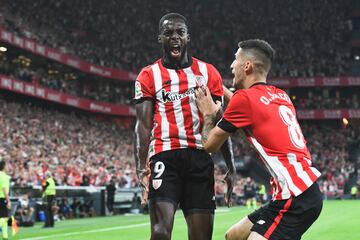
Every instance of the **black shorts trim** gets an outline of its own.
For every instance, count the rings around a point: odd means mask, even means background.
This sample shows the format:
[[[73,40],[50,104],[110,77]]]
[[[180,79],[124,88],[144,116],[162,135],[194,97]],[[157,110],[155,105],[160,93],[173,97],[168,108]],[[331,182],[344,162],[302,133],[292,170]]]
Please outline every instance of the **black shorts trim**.
[[[271,225],[267,230],[264,235],[265,238],[269,239],[271,235],[272,235],[275,230],[286,212],[288,212],[289,209],[293,200],[292,198],[291,198],[287,200],[282,208],[274,219],[272,224]]]

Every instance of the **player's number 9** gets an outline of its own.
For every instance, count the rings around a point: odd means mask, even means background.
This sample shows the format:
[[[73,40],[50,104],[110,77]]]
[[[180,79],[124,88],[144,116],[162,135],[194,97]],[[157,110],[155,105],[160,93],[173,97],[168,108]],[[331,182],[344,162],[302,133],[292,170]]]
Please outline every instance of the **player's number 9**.
[[[305,147],[305,143],[304,138],[299,125],[294,114],[293,113],[289,107],[282,105],[279,108],[279,112],[280,116],[283,121],[288,127],[288,132],[291,140],[293,144],[296,148],[302,149]]]
[[[163,162],[157,161],[159,162],[156,162],[154,167],[154,171],[156,174],[157,175],[153,178],[159,178],[163,173],[165,169],[165,166]]]

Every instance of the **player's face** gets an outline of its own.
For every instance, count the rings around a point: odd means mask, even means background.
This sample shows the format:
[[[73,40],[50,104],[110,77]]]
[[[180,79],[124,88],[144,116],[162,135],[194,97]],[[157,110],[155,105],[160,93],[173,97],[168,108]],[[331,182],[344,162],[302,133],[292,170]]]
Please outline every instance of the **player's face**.
[[[170,20],[164,20],[162,30],[159,36],[159,42],[162,44],[165,55],[166,54],[170,61],[178,62],[182,60],[183,57],[186,50],[187,44],[190,40],[190,38],[188,34],[188,30],[186,25],[183,20],[177,19]]]
[[[244,68],[244,62],[241,56],[242,56],[241,52],[241,48],[239,48],[236,53],[235,55],[235,59],[231,65],[232,72],[234,76],[233,81],[233,86],[236,90],[245,88],[244,87],[244,83],[246,78],[246,74]]]

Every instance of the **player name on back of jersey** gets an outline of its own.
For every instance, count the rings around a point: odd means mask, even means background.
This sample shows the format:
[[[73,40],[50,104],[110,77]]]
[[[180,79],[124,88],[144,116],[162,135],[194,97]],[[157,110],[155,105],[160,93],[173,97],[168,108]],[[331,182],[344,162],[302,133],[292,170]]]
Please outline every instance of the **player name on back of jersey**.
[[[268,105],[273,101],[277,99],[287,101],[285,102],[291,103],[291,101],[289,97],[286,93],[272,93],[268,91],[266,92],[267,96],[262,96],[260,97],[260,101],[266,105]]]

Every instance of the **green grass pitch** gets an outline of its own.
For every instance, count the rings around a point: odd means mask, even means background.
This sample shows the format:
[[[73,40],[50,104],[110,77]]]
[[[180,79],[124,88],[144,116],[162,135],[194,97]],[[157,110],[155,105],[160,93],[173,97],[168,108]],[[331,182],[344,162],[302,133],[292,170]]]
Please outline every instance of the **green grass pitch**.
[[[56,222],[56,227],[52,229],[42,229],[40,224],[30,228],[20,228],[19,234],[9,239],[38,240],[85,240],[89,239],[110,240],[145,240],[149,239],[149,216],[137,215],[131,215],[127,216],[116,216],[69,220]],[[305,240],[336,240],[340,239],[355,240],[360,240],[360,200],[344,200],[342,201],[325,201],[323,210],[318,220],[301,239]],[[225,231],[234,223],[249,213],[249,210],[244,207],[234,207],[229,209],[225,208],[219,208],[216,213],[213,237],[213,240],[223,240]],[[178,211],[175,218],[175,223],[172,236],[172,240],[187,240],[187,234],[186,225],[181,211]]]

